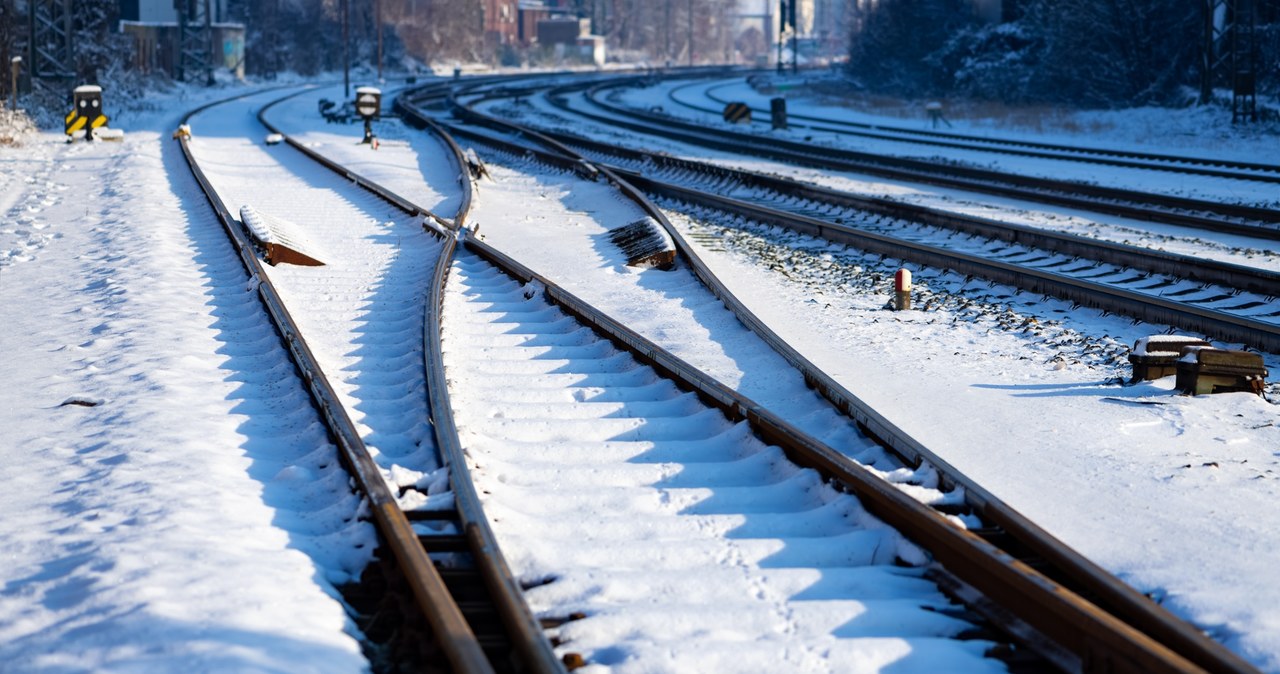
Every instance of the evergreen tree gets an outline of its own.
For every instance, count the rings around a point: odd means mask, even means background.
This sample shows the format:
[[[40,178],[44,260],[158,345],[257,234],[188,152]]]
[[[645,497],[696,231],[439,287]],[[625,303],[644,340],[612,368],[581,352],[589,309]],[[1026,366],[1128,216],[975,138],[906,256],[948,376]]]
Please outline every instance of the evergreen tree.
[[[938,68],[930,56],[941,49],[955,33],[973,23],[968,0],[882,0],[863,12],[860,29],[853,34],[850,50],[849,71],[856,80],[876,89],[907,95],[921,95],[938,93],[950,87],[950,74]]]
[[[1024,20],[1031,31],[1043,39],[1043,52],[1035,86],[1042,97],[1089,105],[1122,105],[1170,102],[1181,85],[1194,81],[1195,65],[1202,46],[1203,18],[1199,11],[1188,11],[1186,0],[1036,0],[1028,9]]]

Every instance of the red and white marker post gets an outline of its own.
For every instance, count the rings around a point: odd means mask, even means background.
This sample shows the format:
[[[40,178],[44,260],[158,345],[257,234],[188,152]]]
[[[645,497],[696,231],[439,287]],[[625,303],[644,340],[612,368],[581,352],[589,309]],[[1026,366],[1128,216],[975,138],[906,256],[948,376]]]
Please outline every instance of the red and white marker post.
[[[908,269],[902,268],[895,273],[895,295],[894,306],[895,310],[911,310],[911,300],[912,280],[911,273]]]

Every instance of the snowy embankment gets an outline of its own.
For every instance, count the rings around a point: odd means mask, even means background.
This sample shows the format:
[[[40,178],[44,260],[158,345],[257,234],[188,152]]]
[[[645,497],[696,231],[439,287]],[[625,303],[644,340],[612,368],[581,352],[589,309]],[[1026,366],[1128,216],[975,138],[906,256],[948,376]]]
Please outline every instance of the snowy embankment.
[[[0,668],[16,671],[360,671],[367,666],[333,586],[359,571],[373,546],[372,529],[353,519],[359,505],[304,391],[226,239],[169,136],[181,110],[198,102],[169,99],[170,112],[115,116],[113,124],[127,131],[125,142],[65,145],[59,133],[41,133],[21,148],[0,148],[3,223],[0,227],[0,321],[5,325],[0,400],[0,451],[8,468],[3,503],[4,570],[0,609]],[[214,90],[194,94],[207,100],[228,93]]]

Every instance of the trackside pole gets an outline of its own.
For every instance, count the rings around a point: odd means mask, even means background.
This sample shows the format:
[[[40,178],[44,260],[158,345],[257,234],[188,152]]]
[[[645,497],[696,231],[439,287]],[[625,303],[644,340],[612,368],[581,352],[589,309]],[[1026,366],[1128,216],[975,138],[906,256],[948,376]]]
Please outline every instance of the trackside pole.
[[[895,273],[895,287],[894,310],[911,310],[911,296],[912,284],[911,273],[908,269],[902,268]]]

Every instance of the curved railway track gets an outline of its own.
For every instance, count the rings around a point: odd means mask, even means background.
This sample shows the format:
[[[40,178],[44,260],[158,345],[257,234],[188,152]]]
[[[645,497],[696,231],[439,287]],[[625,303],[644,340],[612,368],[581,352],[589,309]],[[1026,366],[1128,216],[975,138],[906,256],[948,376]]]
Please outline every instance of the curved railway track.
[[[980,517],[985,524],[973,535],[944,525],[943,540],[921,541],[934,533],[932,524],[944,521],[935,510],[921,520],[886,505],[883,512],[877,500],[882,494],[896,503],[903,493],[877,478],[862,484],[861,468],[835,452],[824,452],[806,459],[791,447],[795,440],[776,429],[765,431],[768,440],[786,449],[789,457],[801,466],[812,466],[864,499],[864,506],[920,544],[961,581],[959,586],[975,585],[1000,607],[985,613],[989,616],[1006,609],[1048,635],[1057,645],[1040,652],[1066,670],[1101,671],[1107,667],[1140,671],[1149,666],[1171,671],[1200,667],[1210,671],[1253,671],[1243,661],[1074,553],[964,476],[807,362],[744,308],[687,246],[681,245],[681,256],[717,296],[747,325],[804,372],[806,379],[835,405],[908,461],[928,462],[940,468],[947,483],[962,490],[963,509]],[[1104,630],[1109,636],[1091,633],[1073,618],[1062,621],[1062,608],[1048,610],[1058,618],[1043,615],[1044,607],[1027,606],[1026,587],[1016,590],[988,576],[992,559],[976,560],[947,546],[951,536],[958,532],[968,545],[987,550],[1006,564],[1010,554],[991,546],[990,541],[998,541],[1006,549],[1049,569],[1052,576],[1096,599],[1111,612],[1108,621],[1124,616],[1125,628],[1114,623]],[[534,156],[540,162],[585,176],[598,175],[647,203],[625,178],[606,167],[593,165],[564,147],[532,131],[487,118],[482,121],[516,137],[540,139],[544,149],[449,124],[447,130],[514,156]],[[1107,642],[1116,635],[1132,636],[1143,631],[1196,664],[1141,663],[1119,653],[1129,647]],[[750,419],[756,414],[767,422],[787,425],[739,400],[730,407]],[[426,119],[419,106],[402,96],[396,105],[407,117]],[[1043,578],[1031,584],[1053,589],[1051,596],[1061,593],[1054,582]],[[908,497],[901,506],[914,513],[924,507]],[[646,204],[655,219],[666,224],[660,210]],[[473,123],[483,117],[463,111]],[[680,235],[668,226],[669,233],[680,242]],[[1029,572],[1016,564],[1017,575]]]
[[[607,125],[718,150],[761,157],[801,165],[945,187],[1135,219],[1267,239],[1280,239],[1280,210],[1143,192],[1098,185],[1020,175],[967,166],[824,147],[710,127],[661,114],[628,108],[600,100],[607,88],[629,85],[641,80],[621,78],[614,82],[595,85],[569,85],[546,93],[551,104],[565,113]],[[567,94],[584,90],[584,100],[594,111],[571,104]]]
[[[614,160],[618,173],[651,195],[718,212],[764,224],[780,226],[926,267],[947,269],[1120,314],[1274,352],[1280,350],[1280,313],[1274,301],[1280,294],[1280,273],[1142,248],[855,195],[778,178],[636,150],[556,132],[545,133],[565,154],[575,154],[569,147],[579,148],[593,158]],[[458,107],[458,114],[502,130],[502,125],[469,107]],[[951,231],[982,238],[956,237]]]
[[[788,112],[788,126],[852,136],[946,148],[1000,153],[1021,156],[1072,161],[1120,167],[1159,170],[1178,173],[1273,183],[1280,183],[1280,165],[1215,158],[1182,156],[1094,147],[1072,146],[1026,140],[991,137],[827,118]],[[732,101],[718,91],[738,83],[732,82],[708,86],[704,80],[670,88],[667,98],[677,104],[702,113],[720,115],[723,109],[700,105],[677,94],[684,89],[705,86],[702,95],[722,106]],[[768,117],[770,110],[752,106],[752,112]]]
[[[399,575],[391,583],[403,583],[428,625],[442,658],[453,671],[479,672],[502,671],[559,671],[559,665],[520,598],[519,586],[506,569],[469,486],[457,471],[452,472],[453,507],[418,509],[407,513],[370,451],[345,404],[268,273],[243,225],[230,211],[196,159],[188,138],[180,138],[187,162],[252,278],[257,279],[256,291],[292,355],[360,493],[368,500],[370,515]],[[441,247],[434,267],[431,297],[438,298],[454,239],[442,231],[431,231],[439,237]],[[437,440],[446,465],[461,459],[448,454],[457,445],[444,438]],[[433,400],[441,397],[439,377],[427,380]],[[393,196],[356,180],[358,185],[384,199]],[[328,168],[342,172],[346,179],[357,178],[331,162],[324,162]],[[447,406],[431,409],[432,419],[447,415]],[[397,198],[391,204],[424,212]],[[466,218],[465,203],[454,220]],[[428,349],[435,342],[427,331]],[[412,659],[420,668],[431,664]],[[210,106],[192,111],[189,118]]]

